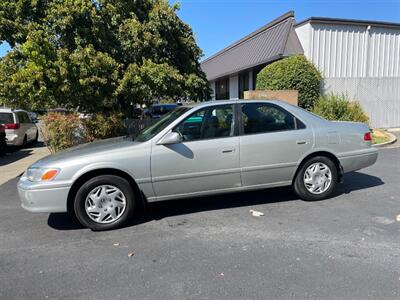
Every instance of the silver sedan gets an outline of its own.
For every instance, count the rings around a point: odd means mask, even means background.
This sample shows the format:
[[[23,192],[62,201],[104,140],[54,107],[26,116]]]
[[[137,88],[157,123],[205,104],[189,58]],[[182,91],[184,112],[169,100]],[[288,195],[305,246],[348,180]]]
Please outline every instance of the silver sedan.
[[[179,107],[166,115],[135,137],[125,137],[109,139],[75,147],[63,152],[44,158],[31,165],[19,180],[18,189],[23,208],[32,212],[70,212],[75,214],[81,224],[94,230],[104,230],[116,228],[126,224],[139,204],[146,202],[261,189],[280,186],[291,186],[300,198],[307,200],[318,200],[330,197],[344,173],[371,166],[377,159],[377,150],[371,146],[371,136],[368,126],[360,123],[327,121],[302,109],[280,101],[248,100],[207,102],[194,106]]]

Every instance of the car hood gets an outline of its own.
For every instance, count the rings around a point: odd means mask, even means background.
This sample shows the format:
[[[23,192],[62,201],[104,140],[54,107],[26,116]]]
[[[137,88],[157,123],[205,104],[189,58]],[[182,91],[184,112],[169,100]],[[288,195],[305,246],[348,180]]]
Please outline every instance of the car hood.
[[[123,149],[128,147],[132,147],[139,144],[138,142],[134,142],[131,137],[119,137],[96,141],[72,147],[68,149],[59,152],[55,154],[50,155],[43,158],[32,165],[34,167],[40,167],[46,165],[50,165],[55,162],[59,162],[68,160],[72,160],[76,158],[81,158],[85,156],[89,156],[110,151],[114,151]]]

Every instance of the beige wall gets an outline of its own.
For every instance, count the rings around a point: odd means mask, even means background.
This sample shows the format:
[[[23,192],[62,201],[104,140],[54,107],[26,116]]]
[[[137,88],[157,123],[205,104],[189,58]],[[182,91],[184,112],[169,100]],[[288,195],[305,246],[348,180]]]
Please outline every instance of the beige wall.
[[[278,100],[285,101],[289,103],[297,106],[298,104],[298,91],[294,90],[258,90],[254,91],[245,91],[244,94],[244,99],[253,100]]]

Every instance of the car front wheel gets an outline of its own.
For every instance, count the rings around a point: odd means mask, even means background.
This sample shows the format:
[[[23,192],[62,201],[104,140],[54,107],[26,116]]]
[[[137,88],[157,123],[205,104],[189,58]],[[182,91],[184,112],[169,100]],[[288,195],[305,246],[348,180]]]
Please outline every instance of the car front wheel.
[[[96,231],[115,229],[121,227],[127,223],[133,214],[135,201],[135,197],[134,192],[130,184],[126,179],[113,175],[100,175],[89,180],[81,186],[76,195],[74,205],[75,214],[79,221],[82,225]]]
[[[338,182],[338,171],[333,161],[325,156],[318,156],[310,159],[302,165],[297,173],[294,183],[294,189],[297,195],[302,199],[312,201],[325,199],[331,197]]]

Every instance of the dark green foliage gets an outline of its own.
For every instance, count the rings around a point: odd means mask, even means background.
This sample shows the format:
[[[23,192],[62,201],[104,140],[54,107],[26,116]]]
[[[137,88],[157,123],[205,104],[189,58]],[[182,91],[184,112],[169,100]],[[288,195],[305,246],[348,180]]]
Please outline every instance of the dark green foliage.
[[[60,106],[90,112],[116,110],[125,110],[133,104],[161,98],[176,99],[187,97],[196,100],[207,96],[208,86],[205,74],[200,70],[199,60],[202,54],[195,41],[191,28],[179,19],[175,12],[178,7],[170,4],[165,0],[1,0],[0,5],[0,43],[6,41],[12,46],[12,50],[0,60],[0,101],[12,107],[22,107],[30,109]]]
[[[319,96],[320,92],[320,85],[322,78],[320,73],[317,68],[302,55],[292,56],[275,62],[265,67],[257,76],[256,89],[261,90],[267,89],[274,90],[282,90],[293,89],[299,91],[299,106],[308,109],[312,108]]]

